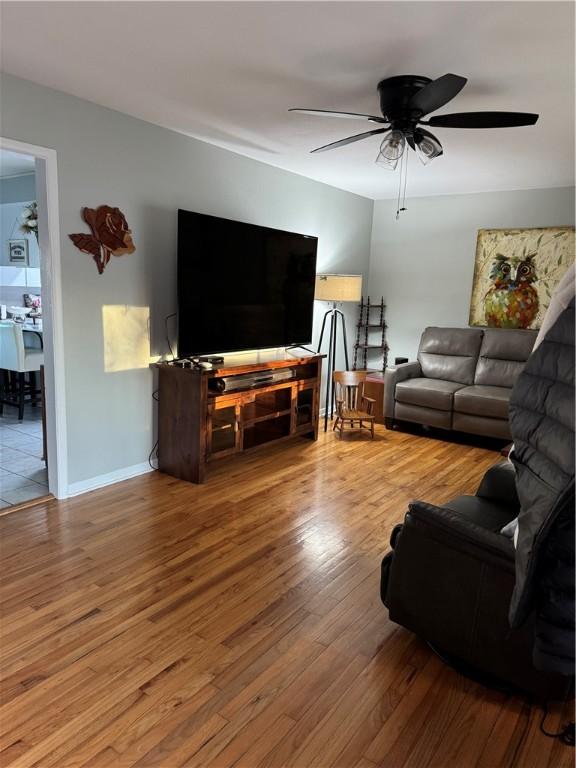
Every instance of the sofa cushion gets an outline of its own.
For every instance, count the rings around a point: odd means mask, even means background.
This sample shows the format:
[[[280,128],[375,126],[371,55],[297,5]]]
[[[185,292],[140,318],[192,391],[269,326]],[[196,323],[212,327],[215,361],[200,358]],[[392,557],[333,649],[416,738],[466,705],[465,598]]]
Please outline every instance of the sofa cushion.
[[[454,411],[452,414],[452,430],[510,441],[511,437],[509,421],[505,419],[469,414],[461,413]]]
[[[467,384],[473,383],[479,353],[483,334],[483,329],[471,329],[430,327],[425,329],[420,341],[418,359],[421,365],[423,376],[430,378]]]
[[[537,335],[537,331],[509,329],[485,329],[474,379],[474,384],[502,387],[512,387],[523,368],[526,361],[531,353]]]
[[[454,409],[456,412],[495,418],[508,419],[508,408],[511,391],[511,389],[506,387],[473,385],[461,388],[454,394]]]
[[[450,411],[452,407],[454,393],[463,386],[458,383],[438,379],[422,378],[414,378],[396,384],[395,399],[402,403],[421,406],[439,410]]]
[[[452,429],[452,422],[453,412],[399,402],[396,402],[394,416],[396,420],[409,422],[448,430]]]

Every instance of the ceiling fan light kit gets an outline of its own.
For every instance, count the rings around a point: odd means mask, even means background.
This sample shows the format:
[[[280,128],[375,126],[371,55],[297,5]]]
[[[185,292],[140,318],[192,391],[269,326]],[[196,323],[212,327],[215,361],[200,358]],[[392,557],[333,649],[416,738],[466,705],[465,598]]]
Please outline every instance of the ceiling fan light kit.
[[[434,80],[424,76],[404,75],[386,78],[378,84],[382,117],[368,114],[322,110],[293,108],[288,111],[318,116],[327,116],[350,119],[360,119],[384,126],[373,130],[351,136],[314,149],[313,153],[323,152],[350,144],[377,135],[385,134],[375,164],[394,171],[403,157],[407,145],[415,152],[424,165],[443,154],[443,148],[438,138],[421,126],[476,129],[514,127],[532,125],[538,120],[538,114],[509,112],[480,112],[458,113],[433,116],[426,122],[422,119],[451,101],[465,86],[467,79],[454,74],[446,74]],[[401,162],[399,195],[403,183],[405,196],[407,162]],[[397,215],[403,209],[399,205]]]
[[[427,165],[430,161],[443,154],[443,149],[438,139],[428,132],[421,129],[416,129],[414,136],[415,146],[414,148],[417,155],[423,164]]]
[[[387,137],[382,140],[380,147],[379,153],[376,159],[376,164],[391,170],[395,170],[404,152],[406,144],[406,139],[404,134],[398,130],[393,130],[388,133]]]

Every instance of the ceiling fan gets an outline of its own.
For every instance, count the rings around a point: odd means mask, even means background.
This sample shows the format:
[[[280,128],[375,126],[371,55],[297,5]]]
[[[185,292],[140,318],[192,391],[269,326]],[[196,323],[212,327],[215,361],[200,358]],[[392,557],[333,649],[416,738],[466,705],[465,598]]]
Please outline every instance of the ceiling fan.
[[[434,80],[423,76],[402,75],[384,79],[378,85],[382,116],[314,109],[293,108],[288,111],[320,116],[354,119],[364,119],[381,126],[373,130],[351,136],[314,149],[312,153],[322,152],[340,147],[377,135],[387,134],[383,139],[376,162],[384,167],[394,170],[404,153],[406,145],[413,149],[424,164],[443,154],[443,148],[436,136],[422,126],[457,128],[493,128],[512,127],[535,124],[539,116],[531,113],[505,112],[476,112],[445,114],[431,117],[426,121],[422,118],[451,101],[461,90],[467,82],[466,78],[453,74],[446,74]]]

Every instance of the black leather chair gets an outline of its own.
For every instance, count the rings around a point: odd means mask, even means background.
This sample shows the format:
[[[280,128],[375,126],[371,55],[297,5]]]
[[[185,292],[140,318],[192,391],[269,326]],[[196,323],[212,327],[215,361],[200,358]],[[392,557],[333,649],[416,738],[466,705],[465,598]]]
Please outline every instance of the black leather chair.
[[[514,546],[512,538],[501,533],[501,529],[518,515],[519,507],[512,464],[504,462],[490,469],[485,475],[475,496],[460,496],[439,507],[420,501],[411,502],[403,524],[394,529],[391,540],[393,549],[382,562],[381,595],[392,620],[414,632],[430,643],[436,651],[466,672],[483,680],[528,693],[541,700],[568,699],[573,693],[573,679],[535,669],[532,662],[532,622],[528,621],[520,630],[510,630],[508,611],[515,580]]]

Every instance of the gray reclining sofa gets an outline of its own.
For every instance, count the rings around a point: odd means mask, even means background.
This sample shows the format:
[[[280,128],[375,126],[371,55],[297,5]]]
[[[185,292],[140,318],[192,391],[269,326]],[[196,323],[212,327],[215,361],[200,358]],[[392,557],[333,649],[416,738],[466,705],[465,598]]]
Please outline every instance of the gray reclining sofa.
[[[416,361],[403,364],[387,369],[385,375],[384,413],[386,426],[391,429],[398,422],[402,421],[509,440],[508,405],[512,388],[532,350],[537,335],[536,331],[492,328],[451,328],[427,327],[422,335]]]

